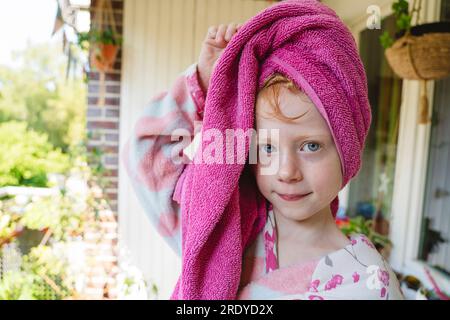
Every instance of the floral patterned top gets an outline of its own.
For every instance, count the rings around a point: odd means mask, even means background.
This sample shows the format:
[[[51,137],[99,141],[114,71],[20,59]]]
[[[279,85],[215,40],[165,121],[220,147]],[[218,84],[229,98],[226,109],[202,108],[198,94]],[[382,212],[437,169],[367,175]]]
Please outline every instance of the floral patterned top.
[[[244,270],[237,298],[245,300],[262,299],[307,300],[327,300],[331,299],[362,300],[374,300],[404,299],[400,286],[395,274],[367,237],[360,234],[355,234],[350,237],[351,243],[343,248],[328,254],[322,258],[285,267],[278,268],[276,223],[272,207],[269,203],[267,223],[262,233],[246,251],[244,259]]]

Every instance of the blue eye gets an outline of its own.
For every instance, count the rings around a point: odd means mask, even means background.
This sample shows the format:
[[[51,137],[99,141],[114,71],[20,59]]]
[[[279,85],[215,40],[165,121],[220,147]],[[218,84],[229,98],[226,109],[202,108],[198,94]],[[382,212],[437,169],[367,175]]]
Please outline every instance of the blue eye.
[[[321,148],[320,144],[312,142],[311,143],[307,143],[301,148],[306,152],[317,152]]]
[[[261,146],[262,150],[267,153],[271,153],[275,151],[273,146],[269,144],[265,144]]]

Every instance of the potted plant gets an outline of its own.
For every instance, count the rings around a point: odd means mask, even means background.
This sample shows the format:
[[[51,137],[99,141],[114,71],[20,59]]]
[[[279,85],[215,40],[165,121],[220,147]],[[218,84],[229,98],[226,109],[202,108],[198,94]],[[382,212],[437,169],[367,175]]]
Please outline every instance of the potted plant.
[[[419,123],[428,123],[428,103],[426,87],[427,80],[435,80],[445,78],[450,75],[450,22],[440,22],[420,24],[420,12],[422,4],[422,0],[414,0],[411,11],[407,0],[396,0],[392,6],[396,20],[397,31],[393,38],[389,32],[384,32],[380,38],[380,42],[385,49],[385,55],[389,64],[395,73],[401,78],[411,80],[421,80],[422,87],[421,106]],[[413,20],[415,20],[415,25],[413,26]]]
[[[112,70],[120,47],[122,43],[122,38],[115,30],[115,26],[104,29],[98,28],[100,29],[93,28],[88,32],[78,33],[78,45],[84,50],[90,50],[90,65],[100,72],[100,89],[98,103],[99,107],[105,105],[105,80],[106,78],[105,73]]]
[[[377,250],[381,253],[389,250],[391,246],[391,242],[389,238],[375,231],[373,227],[373,219],[367,219],[362,216],[357,216],[353,218],[349,218],[341,219],[342,221],[337,222],[338,226],[344,234],[348,237],[353,234],[362,234],[366,236],[374,245]]]
[[[88,32],[78,33],[78,44],[83,49],[90,49],[90,62],[93,67],[102,72],[106,72],[112,69],[119,49],[122,43],[122,37],[120,36],[110,28],[107,28],[103,30],[92,29]]]

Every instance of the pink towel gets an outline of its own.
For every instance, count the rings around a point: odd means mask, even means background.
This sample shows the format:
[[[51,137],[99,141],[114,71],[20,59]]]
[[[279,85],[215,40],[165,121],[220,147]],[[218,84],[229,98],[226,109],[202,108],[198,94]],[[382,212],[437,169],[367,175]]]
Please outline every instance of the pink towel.
[[[225,130],[239,128],[245,131],[254,127],[254,107],[258,90],[272,73],[279,72],[291,79],[306,92],[326,120],[331,130],[340,156],[344,178],[342,188],[360,169],[362,151],[371,120],[370,106],[368,100],[366,76],[352,35],[333,10],[314,0],[286,0],[267,8],[248,21],[233,38],[224,51],[213,73],[205,105],[202,133],[210,129],[219,130],[225,138]],[[182,238],[182,271],[171,299],[235,299],[239,284],[244,250],[261,230],[266,222],[266,203],[246,165],[241,163],[226,164],[225,149],[223,153],[224,164],[188,163],[178,182],[173,198],[181,204]],[[197,156],[210,144],[205,138],[201,143]],[[333,214],[336,213],[338,201],[337,197],[331,205]],[[250,141],[246,140],[245,155],[248,160]]]

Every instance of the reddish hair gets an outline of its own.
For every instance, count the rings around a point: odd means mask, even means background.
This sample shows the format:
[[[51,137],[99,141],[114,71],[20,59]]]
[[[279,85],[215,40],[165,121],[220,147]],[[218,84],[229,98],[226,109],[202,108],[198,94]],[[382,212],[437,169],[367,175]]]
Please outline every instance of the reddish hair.
[[[302,89],[297,87],[292,81],[283,75],[279,73],[274,73],[266,79],[263,86],[258,93],[258,97],[264,98],[267,102],[268,101],[273,111],[270,115],[282,121],[291,122],[301,117],[302,115],[295,117],[288,117],[283,114],[280,109],[279,101],[279,97],[281,88],[285,88],[293,93],[297,94],[304,93]]]

